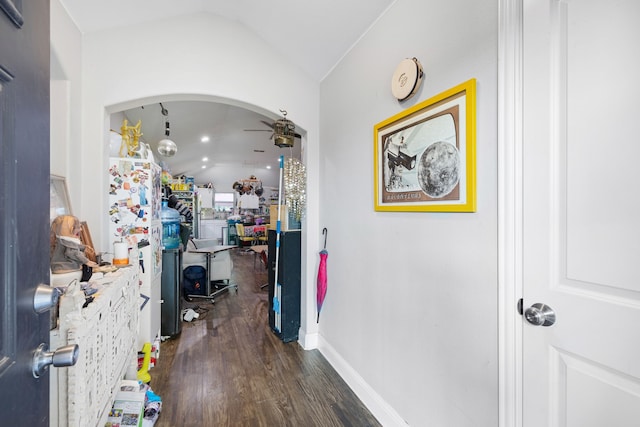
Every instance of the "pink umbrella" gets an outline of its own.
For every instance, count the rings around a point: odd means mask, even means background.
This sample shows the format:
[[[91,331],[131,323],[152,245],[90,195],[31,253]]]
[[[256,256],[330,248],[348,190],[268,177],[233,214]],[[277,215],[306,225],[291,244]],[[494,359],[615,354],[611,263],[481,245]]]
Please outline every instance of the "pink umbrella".
[[[328,233],[327,228],[323,228],[322,234],[325,235],[324,248],[319,254],[320,258],[317,280],[317,323],[319,322],[319,318],[321,309],[326,295],[327,289],[327,280],[326,261],[328,256],[328,252],[326,249],[326,240]]]

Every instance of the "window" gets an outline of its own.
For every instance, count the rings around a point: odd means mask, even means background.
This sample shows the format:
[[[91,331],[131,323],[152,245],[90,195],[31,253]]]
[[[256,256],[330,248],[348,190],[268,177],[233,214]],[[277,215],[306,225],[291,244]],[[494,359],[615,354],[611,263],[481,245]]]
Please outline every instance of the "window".
[[[234,201],[235,193],[232,192],[228,193],[222,193],[216,192],[214,196],[214,211],[220,211],[231,212],[234,206]]]

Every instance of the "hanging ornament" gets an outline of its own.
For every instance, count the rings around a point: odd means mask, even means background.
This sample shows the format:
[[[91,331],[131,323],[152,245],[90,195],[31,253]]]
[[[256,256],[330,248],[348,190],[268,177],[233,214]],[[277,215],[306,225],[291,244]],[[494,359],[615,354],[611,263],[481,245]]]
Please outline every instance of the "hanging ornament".
[[[290,212],[298,222],[304,215],[306,207],[306,167],[297,159],[289,158],[285,160],[284,169],[284,190],[285,202]]]
[[[177,146],[173,140],[169,139],[170,133],[170,123],[168,117],[168,110],[160,102],[161,109],[161,113],[164,118],[165,124],[165,134],[166,138],[159,141],[157,150],[159,154],[165,157],[170,157],[174,156],[177,152]]]

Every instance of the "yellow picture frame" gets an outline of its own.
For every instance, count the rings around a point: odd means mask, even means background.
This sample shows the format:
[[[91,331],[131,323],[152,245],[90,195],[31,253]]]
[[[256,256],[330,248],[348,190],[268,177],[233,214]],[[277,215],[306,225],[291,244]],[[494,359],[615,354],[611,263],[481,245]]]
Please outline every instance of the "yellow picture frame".
[[[374,207],[376,211],[472,212],[476,211],[476,79],[471,79],[405,110],[379,123],[374,126]]]

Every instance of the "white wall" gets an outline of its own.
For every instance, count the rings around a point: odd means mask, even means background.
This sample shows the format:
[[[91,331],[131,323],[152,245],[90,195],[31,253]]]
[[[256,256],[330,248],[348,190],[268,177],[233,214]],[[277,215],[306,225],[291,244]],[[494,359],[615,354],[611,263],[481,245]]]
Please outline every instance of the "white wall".
[[[433,1],[398,0],[321,84],[320,207],[320,227],[328,227],[328,292],[320,319],[320,348],[386,425],[439,426],[496,426],[498,414],[497,328],[497,3],[468,0]],[[477,78],[477,213],[386,213],[373,211],[373,125],[470,78]],[[401,105],[393,99],[390,89],[391,76],[402,58],[416,56],[426,71],[423,87],[414,98]]]
[[[57,175],[65,177],[70,195],[73,212],[77,214],[80,208],[81,192],[81,180],[79,164],[74,155],[82,149],[81,136],[81,86],[82,82],[81,71],[81,35],[58,0],[54,0],[50,2],[51,48],[50,54],[51,58],[51,146],[50,163],[51,173]]]

